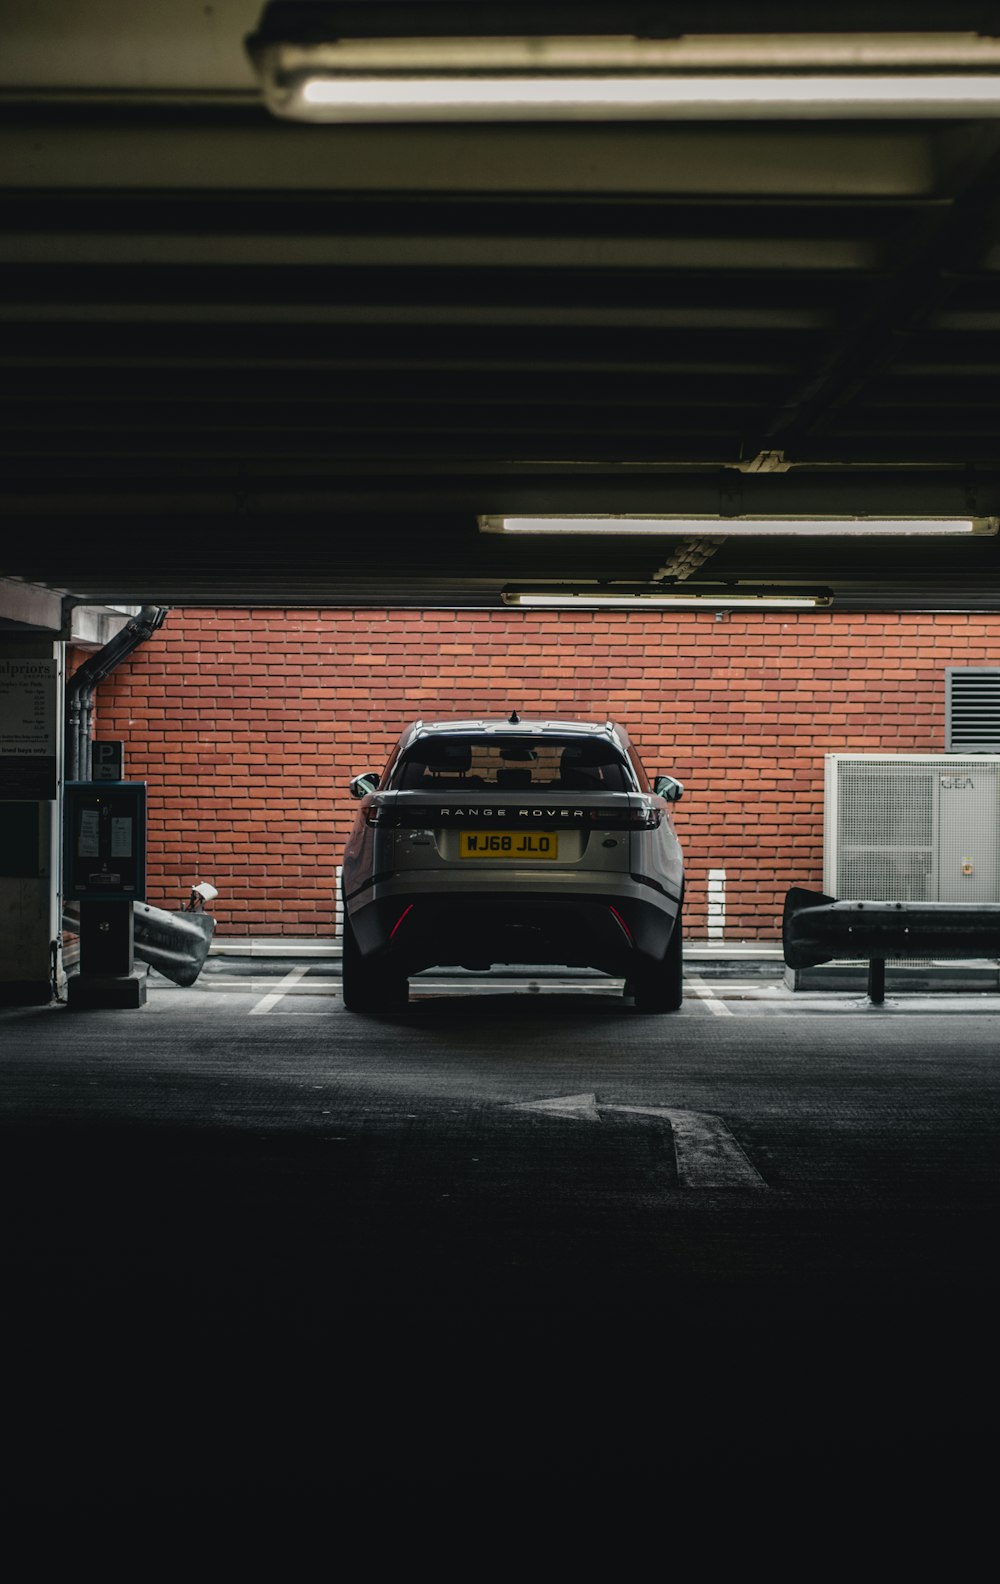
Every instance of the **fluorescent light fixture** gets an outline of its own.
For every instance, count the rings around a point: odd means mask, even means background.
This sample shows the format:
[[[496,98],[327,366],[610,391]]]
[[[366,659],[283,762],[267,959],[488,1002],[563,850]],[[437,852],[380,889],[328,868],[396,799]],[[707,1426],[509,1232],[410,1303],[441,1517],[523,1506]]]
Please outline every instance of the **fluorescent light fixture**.
[[[340,122],[432,120],[490,121],[494,120],[808,118],[894,117],[903,118],[953,117],[982,118],[1000,116],[1000,78],[979,74],[932,77],[845,76],[665,77],[525,78],[479,77],[457,80],[444,77],[356,79],[305,74],[296,93],[290,93],[279,113],[306,120]]]
[[[971,535],[996,535],[1000,522],[998,518],[830,517],[742,517],[680,516],[633,514],[586,514],[568,515],[546,514],[529,516],[491,515],[478,517],[480,532],[520,535],[567,535],[724,537],[793,536],[824,537],[867,536],[897,537]]]
[[[580,609],[591,608],[677,610],[698,608],[802,610],[831,606],[833,598],[827,589],[804,590],[792,588],[728,589],[720,585],[680,591],[673,588],[644,585],[592,586],[536,585],[523,588],[508,587],[501,591],[501,599],[508,606]]]
[[[319,2],[307,7],[273,0],[246,44],[269,108],[279,116],[316,121],[504,120],[995,116],[1000,114],[1000,41],[972,33],[685,35],[673,38],[648,38],[628,33],[629,26],[643,26],[642,7],[620,6],[620,34],[576,36],[560,32],[572,10],[539,4],[519,12],[539,29],[538,36],[462,36],[474,6],[370,6],[372,25],[379,16],[384,36],[350,37],[350,28],[364,28],[362,10]],[[422,20],[441,36],[389,36],[393,25],[411,29]]]

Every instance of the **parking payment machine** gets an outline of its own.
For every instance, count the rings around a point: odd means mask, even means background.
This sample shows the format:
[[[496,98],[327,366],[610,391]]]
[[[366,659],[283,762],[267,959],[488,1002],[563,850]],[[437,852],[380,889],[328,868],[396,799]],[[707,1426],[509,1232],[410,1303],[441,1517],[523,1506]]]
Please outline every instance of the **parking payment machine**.
[[[146,783],[142,782],[68,782],[64,793],[64,900],[80,902],[80,973],[67,983],[70,1006],[141,1006],[145,1000],[145,981],[134,973],[133,902],[144,900],[146,879]]]

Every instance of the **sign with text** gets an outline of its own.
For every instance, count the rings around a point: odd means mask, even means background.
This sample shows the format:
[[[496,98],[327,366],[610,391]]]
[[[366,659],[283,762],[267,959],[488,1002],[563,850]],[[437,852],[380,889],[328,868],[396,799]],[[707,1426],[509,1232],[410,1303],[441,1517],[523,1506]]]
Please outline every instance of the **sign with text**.
[[[146,782],[67,782],[64,803],[64,895],[67,900],[108,900],[116,897],[132,901],[145,899],[146,805]]]
[[[43,800],[56,798],[57,778],[56,742],[58,666],[54,659],[11,659],[0,659],[0,800]]]
[[[121,781],[124,777],[124,740],[94,740],[91,745],[91,779],[95,781]]]

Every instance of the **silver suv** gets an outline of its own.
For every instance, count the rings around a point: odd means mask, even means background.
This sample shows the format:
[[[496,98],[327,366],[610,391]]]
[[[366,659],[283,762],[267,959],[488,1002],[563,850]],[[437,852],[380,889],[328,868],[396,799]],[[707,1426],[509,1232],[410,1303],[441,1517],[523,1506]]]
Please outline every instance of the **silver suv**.
[[[497,963],[589,966],[626,979],[625,991],[642,1011],[672,1011],[681,1006],[683,866],[670,808],[684,790],[671,776],[657,776],[652,788],[626,732],[618,725],[521,718],[416,722],[403,732],[382,776],[370,771],[351,780],[351,794],[363,801],[343,858],[343,996],[347,1008],[359,1012],[390,1010],[406,1004],[409,975],[435,965],[485,969]]]

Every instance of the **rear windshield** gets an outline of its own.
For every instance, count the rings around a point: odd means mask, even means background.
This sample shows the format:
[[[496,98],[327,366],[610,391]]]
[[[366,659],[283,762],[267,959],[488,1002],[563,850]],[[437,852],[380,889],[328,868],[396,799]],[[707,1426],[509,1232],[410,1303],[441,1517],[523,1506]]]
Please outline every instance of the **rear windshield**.
[[[631,767],[614,745],[605,739],[547,736],[458,734],[446,737],[428,737],[417,741],[401,755],[391,770],[389,785],[394,790],[450,790],[492,788],[500,792],[565,791],[618,792],[636,790]]]

